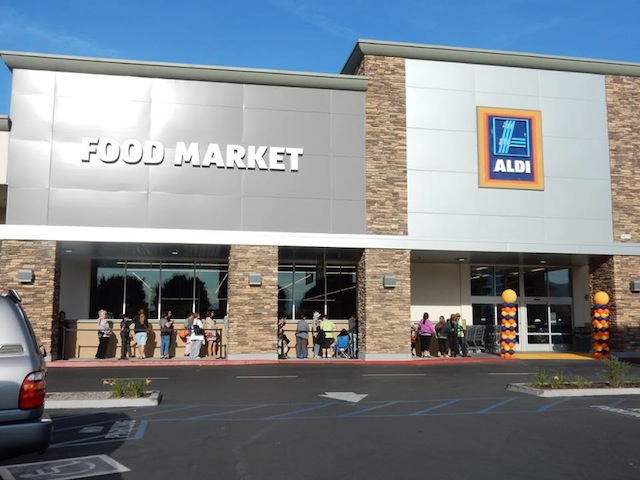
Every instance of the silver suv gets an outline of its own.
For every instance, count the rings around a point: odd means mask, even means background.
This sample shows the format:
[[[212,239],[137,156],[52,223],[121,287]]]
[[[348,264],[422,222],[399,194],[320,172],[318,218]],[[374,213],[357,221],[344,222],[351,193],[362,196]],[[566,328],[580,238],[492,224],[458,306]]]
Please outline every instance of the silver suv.
[[[11,290],[6,294],[0,295],[0,461],[24,454],[44,451],[49,445],[52,432],[52,421],[44,410],[46,383],[46,365],[33,330],[20,305],[21,299],[15,291]]]

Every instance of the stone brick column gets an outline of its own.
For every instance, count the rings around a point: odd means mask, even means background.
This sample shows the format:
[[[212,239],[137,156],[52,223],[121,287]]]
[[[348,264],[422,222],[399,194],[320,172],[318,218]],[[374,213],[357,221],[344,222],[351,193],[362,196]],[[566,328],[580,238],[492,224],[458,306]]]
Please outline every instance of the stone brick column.
[[[364,249],[358,265],[358,306],[359,328],[359,357],[368,360],[410,360],[410,307],[411,303],[410,252],[406,250]],[[396,288],[383,288],[383,275],[396,275]]]
[[[629,283],[632,279],[640,279],[640,257],[632,256],[614,256],[612,257],[595,257],[590,260],[589,266],[591,295],[600,290],[607,292],[610,296],[611,338],[612,353],[640,352],[640,293],[631,293]]]
[[[2,240],[0,247],[0,283],[2,290],[15,289],[22,299],[22,307],[30,321],[40,344],[44,347],[49,355],[57,353],[58,329],[53,319],[59,308],[59,292],[60,270],[59,257],[57,253],[57,245],[55,241],[28,241]],[[34,279],[32,283],[24,284],[18,282],[18,273],[19,269],[31,269],[34,273]]]
[[[229,332],[228,359],[277,359],[278,269],[278,246],[254,246],[232,245],[229,254],[229,284],[228,288],[229,322]],[[260,273],[262,277],[262,286],[249,286],[248,279],[250,273]]]
[[[640,145],[640,78],[616,75],[609,75],[605,78],[612,196],[613,242],[640,243],[640,172],[637,168]],[[598,268],[592,269],[593,262],[589,262],[593,289],[592,294],[598,290],[603,290],[610,294],[611,300],[610,308],[612,312],[611,345],[613,352],[640,352],[640,293],[632,293],[628,285],[631,280],[640,279],[640,257],[630,256],[613,256],[602,262]]]
[[[365,56],[355,73],[369,76],[369,82],[366,94],[366,189],[367,232],[375,234],[407,235],[407,204],[406,112],[405,58]]]

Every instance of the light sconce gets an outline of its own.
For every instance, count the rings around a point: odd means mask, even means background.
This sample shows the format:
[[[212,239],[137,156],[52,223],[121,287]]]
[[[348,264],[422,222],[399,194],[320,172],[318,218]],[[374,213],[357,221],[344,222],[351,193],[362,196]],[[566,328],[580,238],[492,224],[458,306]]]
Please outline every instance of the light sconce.
[[[394,275],[384,275],[383,278],[383,287],[386,288],[395,288],[396,286],[396,276]]]
[[[248,284],[251,286],[261,286],[262,284],[262,274],[260,273],[255,273],[253,272],[249,274],[248,279]]]
[[[19,283],[25,284],[26,283],[32,283],[34,279],[34,273],[32,269],[19,269],[18,272],[18,279]]]

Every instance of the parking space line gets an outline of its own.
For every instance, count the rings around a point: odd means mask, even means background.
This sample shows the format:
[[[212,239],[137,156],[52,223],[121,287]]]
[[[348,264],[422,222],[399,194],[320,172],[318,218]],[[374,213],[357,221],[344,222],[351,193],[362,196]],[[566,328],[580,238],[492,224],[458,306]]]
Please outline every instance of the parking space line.
[[[422,376],[426,376],[426,374],[424,373],[382,373],[378,374],[362,374],[363,377],[403,377]]]
[[[241,376],[236,376],[237,379],[275,379],[294,378],[298,378],[298,375],[239,375]]]
[[[480,414],[483,414],[488,413],[497,408],[501,406],[516,400],[515,396],[514,398],[509,398],[497,403],[490,406],[484,409],[480,410],[474,413]]]
[[[426,409],[411,413],[409,416],[419,416],[423,414],[427,413],[440,408],[457,402],[461,400],[462,399],[452,399],[450,400],[445,402]]]
[[[329,402],[323,403],[314,405],[314,406],[302,409],[291,411],[293,412],[286,412],[284,413],[262,418],[264,420],[269,420],[276,419],[284,417],[288,417],[299,413],[316,410],[329,406],[335,405],[339,404],[336,402]]]
[[[386,402],[380,405],[376,405],[368,408],[356,411],[346,414],[340,416],[340,418],[354,417],[359,415],[359,414],[378,409],[398,403],[398,401],[392,401],[390,402]]]
[[[567,397],[555,401],[541,407],[536,410],[538,413],[546,411],[555,406],[563,403],[571,399],[571,397]]]
[[[256,410],[264,407],[271,406],[271,404],[261,404],[259,405],[255,405],[239,409],[229,411],[221,412],[214,413],[200,416],[195,416],[186,418],[185,420],[194,420],[205,419],[213,417],[217,417],[235,413],[238,413],[246,411]]]

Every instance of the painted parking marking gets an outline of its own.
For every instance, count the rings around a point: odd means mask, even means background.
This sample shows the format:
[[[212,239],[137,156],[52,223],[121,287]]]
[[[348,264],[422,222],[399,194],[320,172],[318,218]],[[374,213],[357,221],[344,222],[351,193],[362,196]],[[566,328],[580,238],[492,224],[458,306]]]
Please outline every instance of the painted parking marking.
[[[481,414],[485,414],[490,412],[501,406],[505,405],[515,400],[516,400],[517,396],[512,398],[508,398],[500,402],[498,402],[490,406],[480,410],[475,413]]]
[[[359,415],[363,413],[387,407],[395,404],[399,402],[396,401],[392,401],[390,402],[386,402],[379,405],[375,405],[371,407],[359,410],[349,413],[342,415],[341,418],[358,416]]]
[[[290,417],[297,414],[316,410],[330,406],[337,405],[337,402],[326,402],[328,403],[316,404],[310,407],[305,408],[279,414],[263,418],[266,420],[271,420],[286,417]]]
[[[426,376],[426,374],[424,373],[381,373],[379,374],[362,374],[363,377],[411,377]]]
[[[54,441],[49,448],[59,448],[71,446],[90,445],[106,443],[121,442],[142,439],[148,423],[148,420],[140,420],[126,419],[111,421],[111,425],[107,429],[103,426],[85,426],[80,428],[77,433],[67,430],[65,434],[60,434],[54,430]],[[90,433],[90,437],[85,435]],[[80,436],[77,435],[84,434]]]
[[[409,414],[409,415],[414,416],[420,416],[443,407],[450,405],[457,402],[461,400],[462,399],[452,399],[450,400],[445,402],[426,409],[422,410]]]
[[[0,467],[0,478],[7,480],[68,480],[120,473],[128,472],[131,470],[106,455],[93,455],[95,456],[78,457],[49,461],[45,461],[11,465]]]
[[[103,378],[102,381],[107,380],[169,380],[169,377],[110,377],[106,378]]]
[[[237,379],[275,379],[294,378],[298,378],[298,375],[239,375],[241,376],[236,376]]]
[[[605,405],[596,405],[591,407],[592,408],[614,414],[621,415],[638,419],[640,419],[640,409],[627,409],[616,407],[609,406]]]
[[[570,397],[565,397],[550,403],[541,407],[536,410],[537,413],[539,413],[547,411],[556,406],[566,402],[570,400]]]

